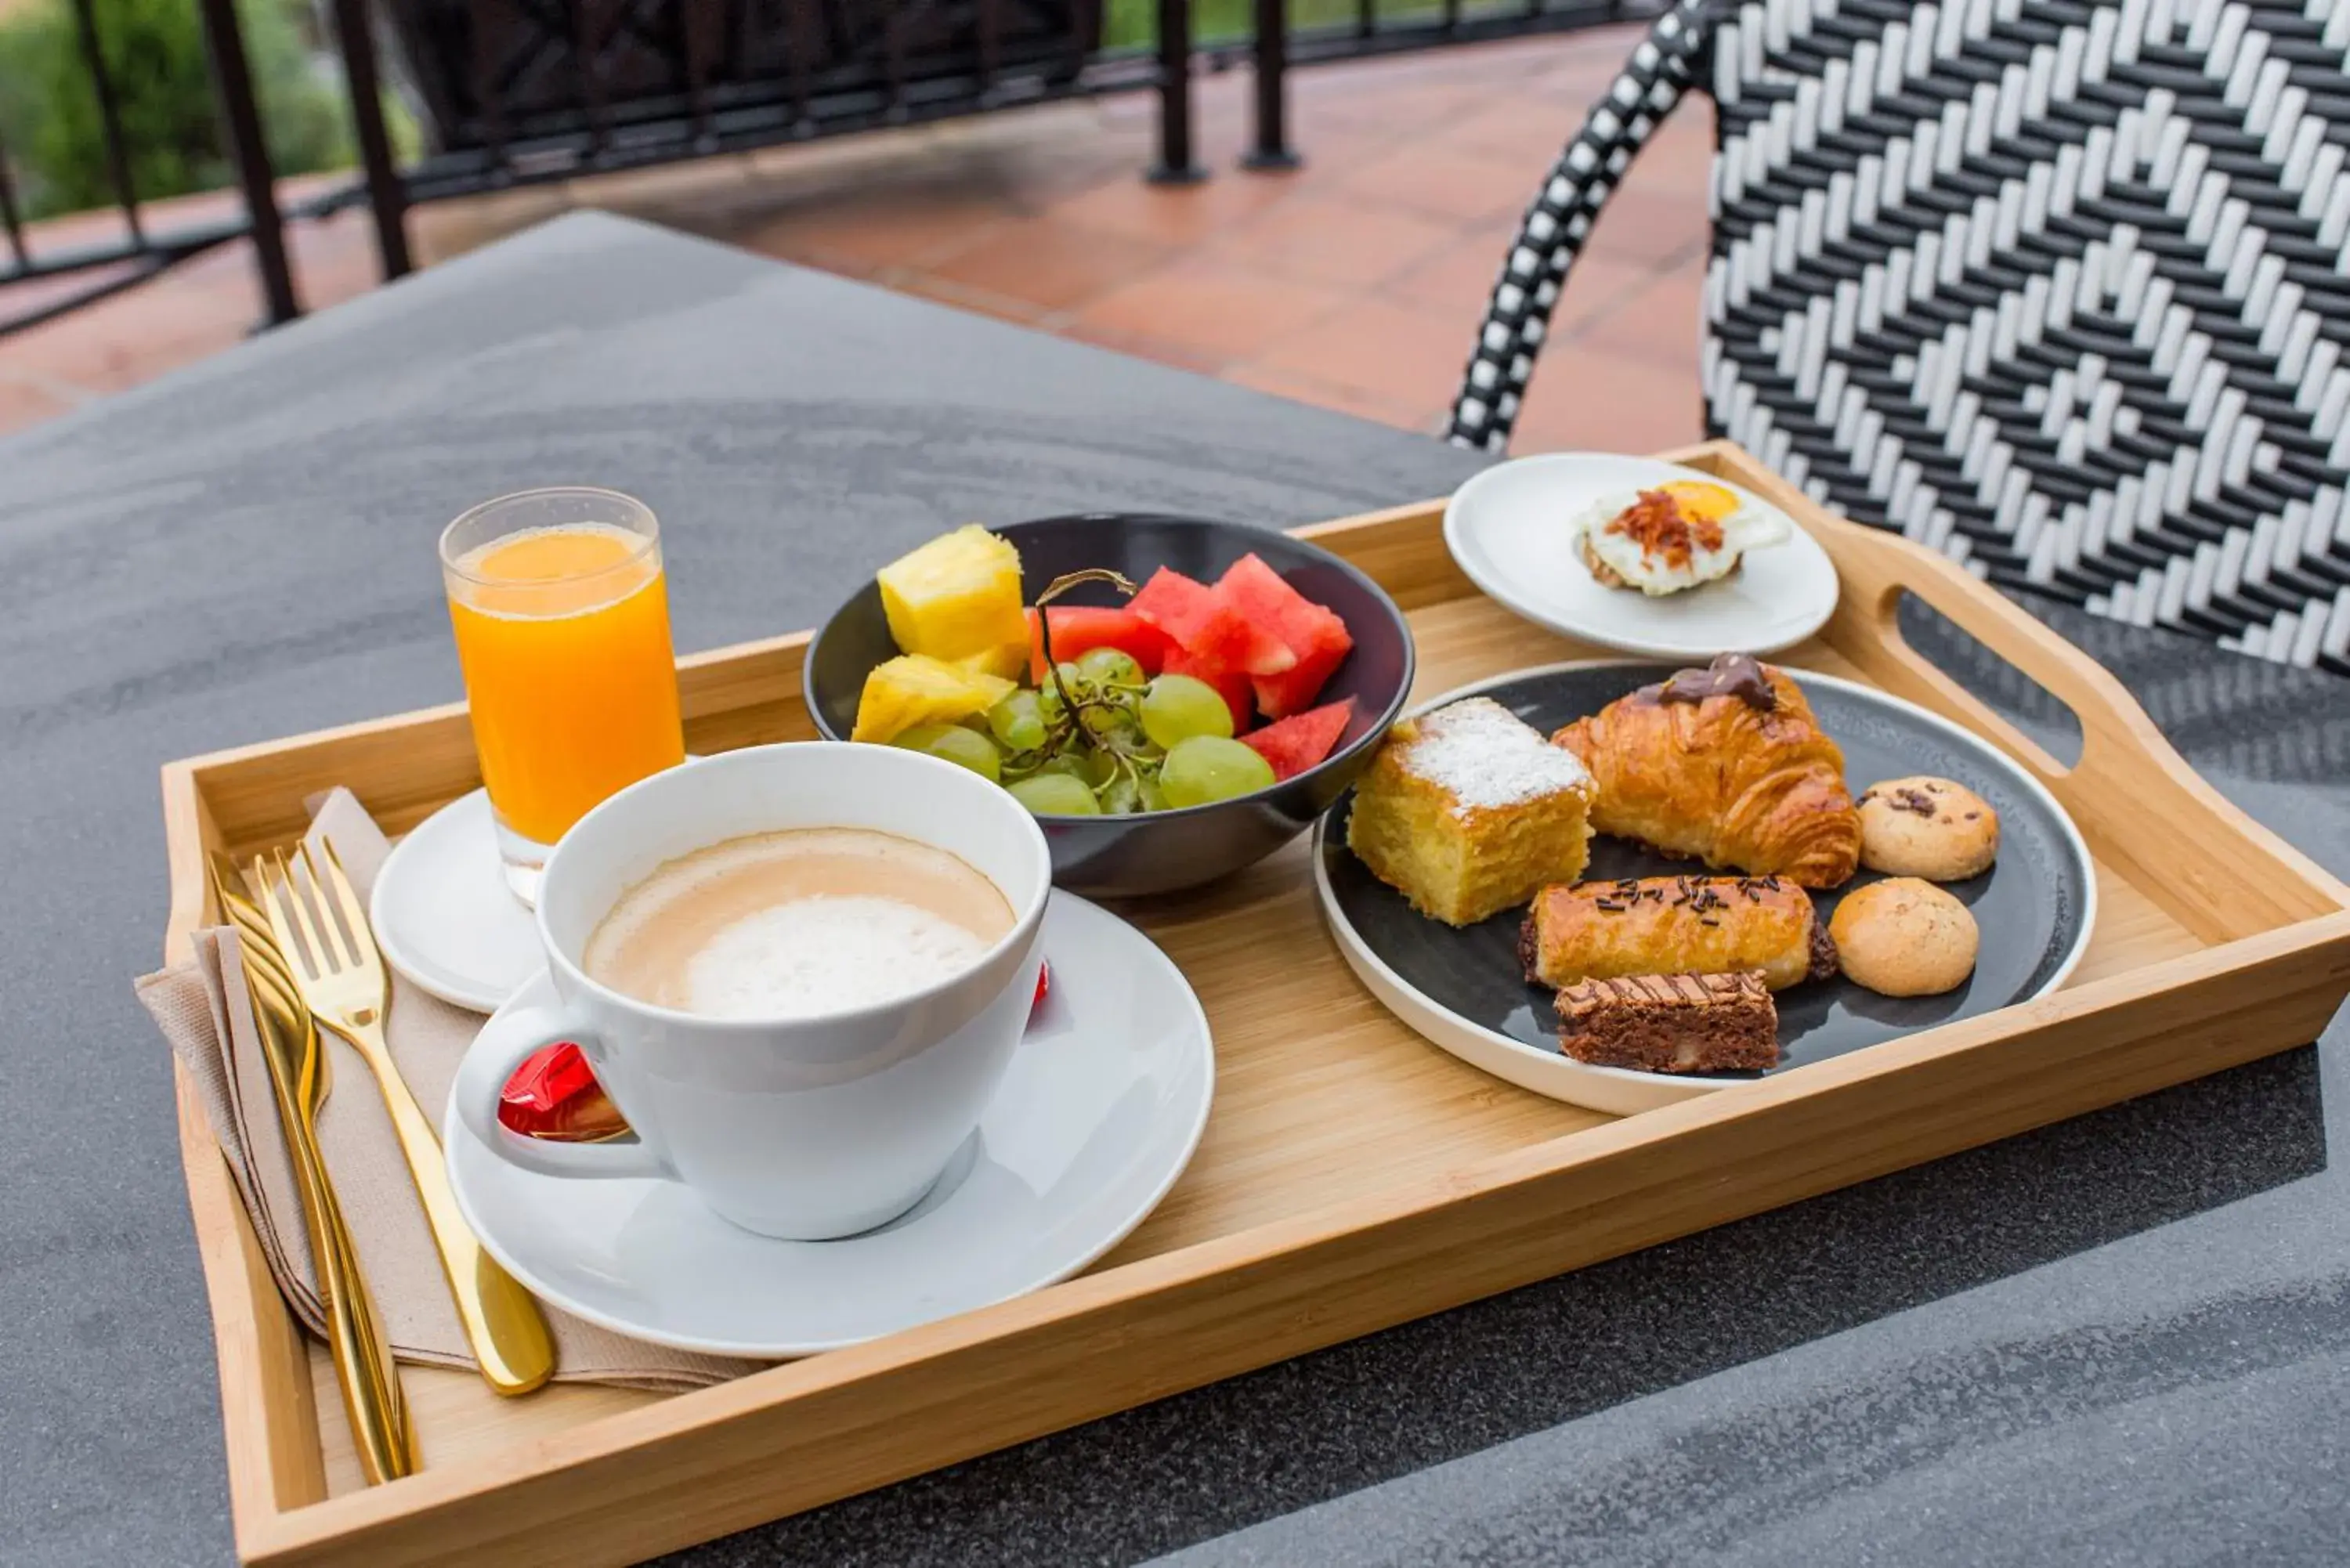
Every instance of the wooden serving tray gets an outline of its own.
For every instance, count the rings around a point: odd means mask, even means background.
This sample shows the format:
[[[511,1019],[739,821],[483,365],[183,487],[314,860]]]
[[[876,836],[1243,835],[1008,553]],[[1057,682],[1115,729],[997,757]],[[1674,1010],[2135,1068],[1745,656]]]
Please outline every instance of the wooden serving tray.
[[[2102,911],[2091,949],[2065,990],[2036,1001],[1621,1121],[1534,1096],[1467,1067],[1391,1019],[1347,971],[1316,915],[1304,841],[1221,886],[1126,909],[1186,970],[1211,1015],[1221,1067],[1216,1106],[1197,1158],[1159,1211],[1088,1275],[997,1306],[681,1396],[567,1386],[503,1402],[470,1374],[403,1366],[427,1468],[376,1490],[361,1484],[327,1362],[281,1303],[193,1093],[181,1081],[181,1138],[215,1324],[237,1546],[250,1563],[620,1563],[725,1533],[1410,1319],[2189,1079],[2315,1038],[2350,989],[2350,890],[2229,804],[2186,766],[2116,680],[2016,607],[1920,547],[1831,517],[1738,449],[1718,442],[1669,455],[1770,495],[1809,527],[1836,559],[1845,592],[1829,626],[1784,661],[1866,680],[1964,724],[2011,753],[2069,808],[2096,857]],[[172,897],[166,957],[183,961],[209,909],[203,856],[290,843],[306,826],[305,796],[344,784],[395,834],[479,782],[463,708],[448,707],[170,764],[162,774]],[[1440,501],[1303,529],[1378,579],[1410,614],[1424,696],[1505,670],[1596,652],[1533,628],[1482,597],[1452,565],[1440,538]],[[814,738],[799,697],[805,633],[681,661],[690,750]],[[2068,705],[2084,732],[2078,763],[2063,766],[1906,646],[1894,618],[1906,587]]]

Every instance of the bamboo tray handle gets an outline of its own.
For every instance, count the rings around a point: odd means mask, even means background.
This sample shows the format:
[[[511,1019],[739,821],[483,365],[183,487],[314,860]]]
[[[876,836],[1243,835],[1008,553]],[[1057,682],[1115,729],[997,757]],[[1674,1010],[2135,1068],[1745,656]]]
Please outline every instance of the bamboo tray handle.
[[[2043,784],[2072,815],[2100,857],[2178,896],[2173,909],[2209,941],[2350,907],[2350,888],[2242,812],[2190,768],[2125,686],[2106,670],[2003,595],[1983,585],[1946,557],[1901,536],[1834,516],[1791,484],[1726,444],[1700,448],[1714,468],[1786,508],[1829,549],[1842,578],[1843,595],[1825,636],[1881,688],[1950,717],[1997,743]],[[1898,627],[1898,614],[1904,591],[1915,595],[2071,710],[2081,732],[2080,756],[2069,767],[1909,646]],[[2208,833],[2215,812],[2248,841],[2241,848],[2268,857],[2273,877],[2253,899],[2198,874],[2194,857],[2165,859],[2164,845]]]
[[[2143,782],[2143,765],[2184,768],[2168,742],[2120,680],[2002,594],[1988,589],[1949,558],[1897,535],[1833,518],[1826,523],[1845,588],[1830,633],[1841,650],[1887,688],[1944,711],[1993,739],[2061,797],[2129,777]],[[2080,759],[2068,766],[1907,643],[1898,616],[1904,593],[1913,594],[2049,693],[2072,713],[2081,732]]]
[[[1710,443],[1703,451],[1717,469],[1788,510],[1829,549],[1842,579],[1843,595],[1826,634],[1837,649],[1886,688],[1951,717],[1998,742],[2072,809],[2095,787],[2143,788],[2142,763],[2211,801],[2220,799],[2191,772],[2120,680],[2007,597],[1989,588],[1946,557],[1898,535],[1863,526],[1830,514],[1798,489],[1727,443]],[[2070,768],[1910,647],[1898,628],[1898,614],[1903,591],[1912,593],[2054,696],[2072,712],[2083,735],[2080,758]]]

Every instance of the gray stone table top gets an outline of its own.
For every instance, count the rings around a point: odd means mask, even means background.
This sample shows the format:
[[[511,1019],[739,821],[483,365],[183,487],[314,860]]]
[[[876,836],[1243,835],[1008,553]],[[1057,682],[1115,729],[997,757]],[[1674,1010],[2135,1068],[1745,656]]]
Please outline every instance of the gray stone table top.
[[[442,522],[483,496],[555,480],[605,483],[645,497],[667,524],[677,640],[691,649],[808,625],[885,556],[952,523],[1104,506],[1197,511],[1284,525],[1447,491],[1479,462],[1433,442],[605,217],[572,217],[270,335],[160,382],[0,443],[0,1559],[10,1563],[221,1563],[231,1554],[209,1319],[187,1219],[166,1055],[126,983],[156,961],[166,901],[155,769],[170,758],[459,697],[432,544]],[[680,1563],[2335,1563],[2350,1535],[2350,1179],[2328,1168],[2330,1137],[2350,1127],[2340,1023],[2324,1044],[1310,1356],[683,1553]],[[2207,777],[2337,872],[2350,872],[2350,685],[2041,607],[2127,681]],[[2050,719],[1938,626],[1912,634],[2028,724]]]

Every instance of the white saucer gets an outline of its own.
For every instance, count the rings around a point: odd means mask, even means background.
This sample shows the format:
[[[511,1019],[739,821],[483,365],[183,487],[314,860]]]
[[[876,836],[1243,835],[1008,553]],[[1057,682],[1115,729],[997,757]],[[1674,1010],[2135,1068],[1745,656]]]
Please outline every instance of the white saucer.
[[[688,1350],[764,1360],[834,1349],[1018,1295],[1066,1279],[1108,1251],[1157,1206],[1187,1165],[1206,1126],[1215,1064],[1206,1018],[1181,971],[1143,934],[1096,906],[1056,889],[1043,930],[1052,984],[994,1101],[937,1187],[906,1216],[863,1236],[817,1243],[765,1239],[716,1218],[684,1186],[660,1180],[568,1179],[522,1172],[494,1155],[452,1114],[443,1131],[451,1177],[461,1209],[490,1253],[549,1304],[627,1335]],[[543,971],[514,999],[516,1005],[554,999]]]
[[[1475,475],[1457,489],[1447,507],[1443,534],[1453,559],[1484,593],[1532,621],[1580,640],[1648,657],[1702,661],[1727,650],[1762,655],[1791,647],[1815,632],[1834,612],[1840,593],[1837,573],[1825,550],[1782,509],[1719,476],[1652,459],[1605,453],[1546,453],[1511,461]],[[1674,480],[1698,480],[1731,490],[1749,504],[1788,520],[1793,535],[1783,544],[1748,552],[1740,569],[1727,577],[1683,593],[1657,597],[1599,584],[1580,558],[1574,524],[1601,500]]]
[[[396,971],[430,993],[454,1005],[486,1013],[504,1004],[545,965],[534,916],[504,882],[487,791],[478,789],[435,812],[396,845],[380,869],[369,898],[369,919],[384,959]]]

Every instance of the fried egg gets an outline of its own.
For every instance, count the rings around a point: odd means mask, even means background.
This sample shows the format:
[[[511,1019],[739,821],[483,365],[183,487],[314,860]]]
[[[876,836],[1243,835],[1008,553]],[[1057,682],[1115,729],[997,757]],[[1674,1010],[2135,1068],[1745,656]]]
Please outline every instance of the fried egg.
[[[1601,582],[1658,597],[1680,592],[1722,578],[1737,568],[1746,551],[1784,542],[1790,527],[1782,515],[1746,504],[1737,493],[1719,484],[1695,480],[1674,480],[1639,492],[1604,498],[1580,520],[1580,549],[1586,564]]]

